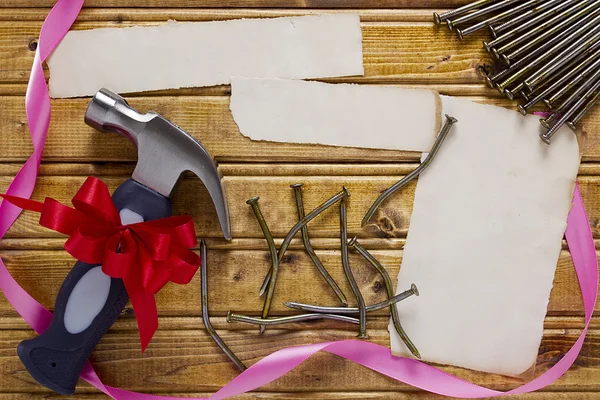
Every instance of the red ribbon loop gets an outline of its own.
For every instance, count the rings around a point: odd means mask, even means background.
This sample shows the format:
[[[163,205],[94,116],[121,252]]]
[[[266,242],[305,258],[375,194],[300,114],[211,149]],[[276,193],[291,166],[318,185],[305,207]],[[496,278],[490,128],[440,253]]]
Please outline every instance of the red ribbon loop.
[[[106,275],[123,280],[134,309],[140,334],[142,352],[146,348],[158,326],[158,318],[154,296],[159,291],[169,282],[180,284],[186,284],[190,282],[200,265],[200,257],[189,249],[197,244],[193,221],[190,216],[178,216],[127,225],[123,225],[105,183],[94,177],[88,177],[72,200],[74,209],[47,197],[43,203],[13,196],[1,195],[1,197],[20,208],[41,213],[40,218],[40,225],[69,236],[64,246],[65,250],[78,260],[92,264],[102,264],[102,270]]]

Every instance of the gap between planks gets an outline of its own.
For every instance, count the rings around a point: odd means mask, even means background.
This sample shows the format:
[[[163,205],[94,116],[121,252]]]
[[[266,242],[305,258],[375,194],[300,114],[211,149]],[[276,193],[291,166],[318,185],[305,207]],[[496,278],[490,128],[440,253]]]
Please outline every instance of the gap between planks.
[[[326,176],[400,176],[408,174],[418,167],[419,163],[395,163],[369,163],[361,164],[353,163],[349,164],[329,163],[219,163],[219,170],[225,176],[296,176],[300,177],[309,176],[313,177]],[[136,163],[44,163],[40,164],[39,176],[119,176],[130,177]],[[582,162],[578,174],[580,176],[600,176],[600,163],[588,162]],[[13,163],[0,163],[0,176],[15,176],[23,164]],[[194,179],[193,173],[186,173],[184,177]]]

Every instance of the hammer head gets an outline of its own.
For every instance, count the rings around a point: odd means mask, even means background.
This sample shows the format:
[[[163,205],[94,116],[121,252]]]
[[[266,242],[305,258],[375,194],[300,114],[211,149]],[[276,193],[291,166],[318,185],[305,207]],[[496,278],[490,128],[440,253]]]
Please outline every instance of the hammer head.
[[[117,132],[127,137],[138,150],[138,161],[132,177],[136,181],[152,189],[166,197],[170,197],[185,170],[190,171],[197,175],[206,187],[215,206],[222,231],[226,239],[231,239],[231,229],[226,196],[216,164],[204,147],[194,138],[162,116],[152,112],[141,114],[129,106],[122,97],[106,89],[101,89],[94,96],[85,113],[85,122],[101,132]]]

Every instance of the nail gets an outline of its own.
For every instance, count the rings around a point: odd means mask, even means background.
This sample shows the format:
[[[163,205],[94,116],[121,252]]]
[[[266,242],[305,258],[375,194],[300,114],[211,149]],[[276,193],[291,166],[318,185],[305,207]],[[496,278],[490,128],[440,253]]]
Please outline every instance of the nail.
[[[509,41],[514,38],[516,39],[514,45],[526,41],[547,29],[547,27],[559,23],[573,13],[584,7],[592,0],[587,0],[583,2],[577,2],[580,0],[564,0],[553,8],[546,11],[523,23],[516,26],[512,30],[504,29],[500,26],[494,27],[489,27],[495,39],[487,43],[491,47],[496,47]]]
[[[440,25],[441,23],[446,21],[450,18],[456,17],[465,14],[470,11],[485,5],[491,3],[496,0],[479,0],[466,5],[451,11],[440,14],[433,12],[435,25]]]
[[[290,230],[283,241],[278,254],[278,260],[281,262],[286,251],[294,236],[300,231],[302,227],[307,225],[311,221],[323,212],[342,199],[351,195],[344,186],[343,189],[335,195],[317,207],[294,225]],[[270,278],[271,273],[269,272],[265,278],[262,286],[266,287]]]
[[[210,336],[230,360],[230,361],[234,363],[239,370],[243,372],[246,368],[242,361],[230,350],[214,329],[210,321],[209,315],[208,292],[207,261],[207,253],[206,244],[203,239],[200,244],[201,264],[201,291],[202,313],[202,317],[204,325]]]
[[[555,56],[541,68],[525,79],[525,85],[528,90],[532,91],[546,79],[550,74],[566,64],[576,56],[582,53],[586,54],[590,54],[600,46],[600,25],[597,25],[590,31],[586,33],[570,45]],[[600,15],[585,25],[592,26],[600,21]],[[571,35],[576,35],[579,33],[575,33]]]
[[[265,299],[262,312],[262,318],[267,318],[272,302],[279,266],[279,262],[277,250],[271,233],[258,204],[259,197],[253,197],[246,202],[251,206],[254,213],[269,247],[272,263],[270,271],[270,281],[268,285],[267,293]],[[259,332],[263,333],[265,329],[265,325],[259,327]]]
[[[504,32],[508,31],[513,27],[518,26],[523,23],[525,23],[528,19],[540,14],[543,11],[553,6],[559,4],[565,0],[548,0],[537,6],[531,9],[524,12],[508,21],[503,23],[496,26],[490,26],[490,31],[494,37],[496,37]]]
[[[584,33],[580,29],[596,16],[600,13],[600,8],[591,5],[596,8],[590,13],[587,12],[587,8],[579,12],[564,20],[562,23],[552,26],[541,34],[537,35],[520,47],[508,53],[502,54],[508,65],[531,51],[537,51],[548,48],[554,44],[575,33],[578,34],[573,36],[580,36]]]
[[[353,293],[357,301],[359,310],[359,321],[360,321],[358,338],[366,339],[369,337],[367,333],[366,308],[366,304],[350,267],[348,249],[347,226],[347,215],[346,198],[343,198],[340,203],[340,229],[341,249],[342,263],[344,271]]]
[[[503,8],[508,6],[523,1],[521,0],[503,0],[499,2],[496,2],[486,7],[477,10],[471,13],[465,14],[456,18],[452,20],[449,19],[446,21],[451,32],[455,26],[477,19],[484,15]]]
[[[585,105],[571,120],[566,123],[573,131],[576,131],[576,126],[585,115],[600,101],[600,92],[599,90]]]
[[[598,69],[588,77],[585,76],[585,81],[578,85],[576,90],[570,95],[559,105],[555,108],[559,111],[566,109],[576,102],[581,96],[584,93],[597,82],[600,78],[600,69]],[[552,98],[553,102],[557,100]],[[577,83],[572,86],[575,87]],[[581,80],[584,80],[583,76]],[[568,88],[568,84],[566,87]]]
[[[456,118],[446,115],[446,119],[445,123],[437,137],[432,148],[424,161],[413,171],[404,177],[404,178],[387,189],[379,196],[371,206],[365,215],[362,220],[361,226],[365,226],[371,219],[381,204],[398,190],[404,186],[409,182],[421,174],[431,163],[437,154],[444,140],[454,124],[459,121]]]
[[[351,315],[359,314],[359,308],[353,307],[336,307],[320,306],[295,302],[286,302],[283,304],[289,308],[297,309],[313,313],[344,314],[353,314]],[[414,295],[419,297],[419,293],[416,285],[412,284],[410,289],[403,292],[384,301],[365,307],[367,313],[383,309],[391,306]]]
[[[303,243],[306,251],[319,272],[332,289],[342,304],[346,306],[348,305],[346,297],[338,285],[325,268],[316,254],[309,240],[308,228],[305,224],[301,229]],[[305,217],[305,213],[302,194],[302,184],[295,184],[290,186],[294,191],[299,221],[300,220]]]
[[[394,294],[393,284],[388,272],[379,261],[358,242],[357,237],[354,237],[348,244],[355,249],[359,254],[373,266],[382,277],[388,298],[392,298]],[[415,357],[420,359],[421,357],[419,352],[404,330],[400,322],[400,319],[397,308],[394,304],[390,308],[393,323],[396,331],[407,347]]]
[[[597,81],[572,107],[567,110],[561,111],[561,116],[555,124],[545,133],[541,133],[540,137],[546,144],[550,144],[550,141],[553,136],[566,122],[570,120],[572,116],[576,114],[577,111],[589,101],[594,98],[595,93],[600,87],[600,81]]]
[[[520,111],[524,116],[534,106],[545,98],[558,90],[575,75],[581,71],[591,69],[589,70],[600,68],[600,50],[595,52],[595,53],[588,57],[579,57],[573,65],[573,69],[567,69],[564,74],[559,77],[559,79],[553,82],[532,98],[528,100],[526,104],[518,106]]]
[[[491,17],[485,20],[479,22],[466,28],[461,29],[457,28],[456,31],[458,35],[461,40],[466,36],[482,29],[489,26],[494,23],[510,18],[518,14],[522,14],[524,10],[525,10],[537,4],[545,2],[547,0],[529,0],[510,9],[502,12]]]
[[[324,319],[341,321],[359,325],[359,320],[355,318],[343,315],[325,314],[313,313],[315,314],[306,314],[275,318],[266,319],[262,318],[257,318],[236,314],[229,311],[227,315],[227,322],[241,322],[263,326],[266,325],[278,325],[304,321]]]
[[[543,119],[540,119],[540,123],[544,128],[549,129],[550,129],[552,125],[557,118],[558,113],[552,113],[547,117]]]

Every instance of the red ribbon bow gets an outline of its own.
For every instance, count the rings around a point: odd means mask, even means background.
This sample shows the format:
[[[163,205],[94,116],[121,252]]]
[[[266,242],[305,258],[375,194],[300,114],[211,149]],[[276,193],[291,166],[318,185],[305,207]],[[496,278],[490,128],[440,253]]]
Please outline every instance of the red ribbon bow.
[[[168,283],[188,284],[200,266],[200,257],[189,249],[197,243],[192,217],[188,216],[177,216],[127,225],[122,225],[119,213],[112,201],[106,184],[97,178],[89,176],[72,200],[74,209],[47,197],[43,203],[8,195],[0,196],[20,208],[41,213],[39,225],[70,236],[65,243],[64,247],[67,252],[80,261],[92,264],[102,264],[102,269],[105,274],[114,278],[122,278],[129,296],[136,316],[143,353],[158,327],[158,316],[154,295]]]

